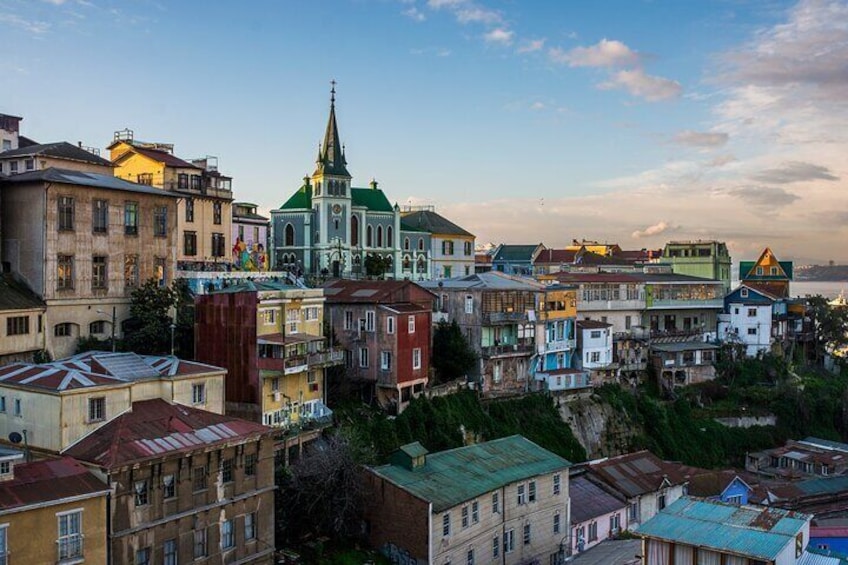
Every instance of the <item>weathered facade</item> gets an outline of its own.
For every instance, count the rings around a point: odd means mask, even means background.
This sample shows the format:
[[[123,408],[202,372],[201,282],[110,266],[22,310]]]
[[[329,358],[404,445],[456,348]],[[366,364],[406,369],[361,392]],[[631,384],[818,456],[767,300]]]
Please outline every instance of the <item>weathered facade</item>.
[[[0,274],[0,343],[0,366],[13,362],[32,362],[36,353],[46,348],[46,338],[43,325],[46,304],[24,284],[18,281],[12,273]]]
[[[664,247],[660,261],[671,264],[674,273],[722,281],[725,293],[730,290],[732,261],[725,242],[710,240],[697,241],[670,241]]]
[[[270,223],[268,218],[257,213],[257,205],[245,202],[233,202],[232,207],[232,230],[231,239],[233,243],[232,258],[234,269],[244,271],[268,271],[270,266],[270,257],[268,253],[268,245],[270,234]]]
[[[469,232],[435,212],[432,206],[424,207],[407,206],[402,209],[401,227],[403,231],[422,231],[429,234],[431,265],[431,270],[428,278],[439,279],[475,274],[475,236]],[[402,270],[404,275],[411,274],[410,269],[414,258],[413,247],[414,238],[411,233],[404,233],[403,237]]]
[[[112,488],[109,511],[109,546],[111,563],[185,563],[195,561],[253,564],[273,564],[274,544],[274,491],[272,430],[258,424],[157,400],[134,402],[131,409],[107,423],[96,434],[88,435],[64,452],[83,462],[104,476]]]

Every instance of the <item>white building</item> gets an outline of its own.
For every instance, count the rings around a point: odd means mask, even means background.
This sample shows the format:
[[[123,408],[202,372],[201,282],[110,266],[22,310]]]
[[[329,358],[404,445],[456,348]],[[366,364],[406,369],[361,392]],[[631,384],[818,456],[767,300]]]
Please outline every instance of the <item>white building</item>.
[[[761,290],[741,285],[725,298],[725,312],[719,315],[718,326],[718,338],[724,342],[737,343],[745,346],[746,355],[750,357],[769,352],[772,342],[773,313],[774,303],[777,298]]]
[[[575,358],[575,367],[589,372],[595,385],[602,384],[603,381],[617,378],[617,365],[614,361],[613,354],[613,326],[609,323],[593,320],[577,320],[577,348]]]

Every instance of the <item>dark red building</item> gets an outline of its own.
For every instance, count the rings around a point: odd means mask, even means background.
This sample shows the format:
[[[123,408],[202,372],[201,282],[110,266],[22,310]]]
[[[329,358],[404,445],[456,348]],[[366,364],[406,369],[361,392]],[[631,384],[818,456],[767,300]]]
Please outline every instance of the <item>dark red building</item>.
[[[332,280],[324,286],[327,314],[340,347],[345,349],[345,379],[369,385],[368,389],[382,406],[392,411],[402,411],[414,395],[423,391],[429,379],[432,318],[435,295],[410,281],[374,281]]]

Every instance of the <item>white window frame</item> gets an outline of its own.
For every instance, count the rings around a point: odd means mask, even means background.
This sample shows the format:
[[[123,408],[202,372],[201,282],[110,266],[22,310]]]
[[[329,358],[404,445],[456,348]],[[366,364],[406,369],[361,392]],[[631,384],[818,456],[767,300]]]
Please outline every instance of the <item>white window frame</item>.
[[[386,319],[386,333],[392,335],[390,334],[395,334],[395,323],[396,319],[395,316],[388,316]]]
[[[561,475],[558,473],[553,475],[553,495],[559,495],[561,491]]]
[[[367,347],[363,347],[359,349],[359,366],[362,368],[369,368],[369,351]]]
[[[376,315],[375,311],[369,311],[371,310],[365,312],[366,316],[365,331],[370,332],[375,332],[375,325]]]
[[[526,504],[526,488],[524,484],[518,484],[517,487],[517,505],[522,505]]]
[[[451,534],[451,521],[449,512],[447,512],[443,515],[442,522],[442,537],[449,537]]]
[[[245,541],[257,540],[257,529],[256,525],[257,519],[257,512],[250,512],[244,515],[244,537]]]
[[[192,404],[197,405],[206,404],[206,388],[205,383],[192,383]]]
[[[354,329],[354,323],[353,325],[354,319],[353,312],[347,309],[344,313],[343,330],[350,330]]]
[[[415,317],[414,315],[410,315],[409,317],[408,315],[408,333],[410,334],[414,334],[415,332]]]
[[[464,303],[464,310],[465,314],[474,314],[474,300],[473,295],[466,295]]]
[[[492,510],[493,514],[500,514],[500,501],[499,492],[492,492]]]
[[[412,366],[413,370],[421,369],[422,362],[421,361],[421,348],[414,348],[412,352]]]
[[[391,351],[381,351],[380,355],[381,365],[381,370],[387,371],[391,370]]]
[[[230,519],[231,520],[224,520],[221,524],[220,541],[222,550],[226,550],[234,548],[236,544],[235,535],[235,529],[234,520]]]
[[[59,512],[55,514],[57,522],[57,536],[56,540],[58,561],[63,562],[78,559],[82,559],[84,555],[83,514],[84,508],[76,508],[71,510]],[[70,521],[72,515],[78,515],[78,531],[74,532],[70,532]],[[62,524],[63,520],[68,520],[67,524],[68,532],[62,536]],[[66,550],[68,546],[72,547],[70,551]]]
[[[511,553],[514,549],[514,529],[512,528],[505,532],[504,539],[504,553]]]

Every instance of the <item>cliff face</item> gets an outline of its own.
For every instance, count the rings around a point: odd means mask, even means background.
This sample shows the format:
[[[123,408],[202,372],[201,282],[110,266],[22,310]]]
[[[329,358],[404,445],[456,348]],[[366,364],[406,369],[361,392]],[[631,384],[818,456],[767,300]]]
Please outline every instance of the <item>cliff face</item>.
[[[559,411],[562,419],[571,429],[573,434],[584,448],[589,459],[594,459],[622,454],[631,451],[635,438],[643,433],[638,423],[624,410],[616,409],[597,396],[559,402]]]

